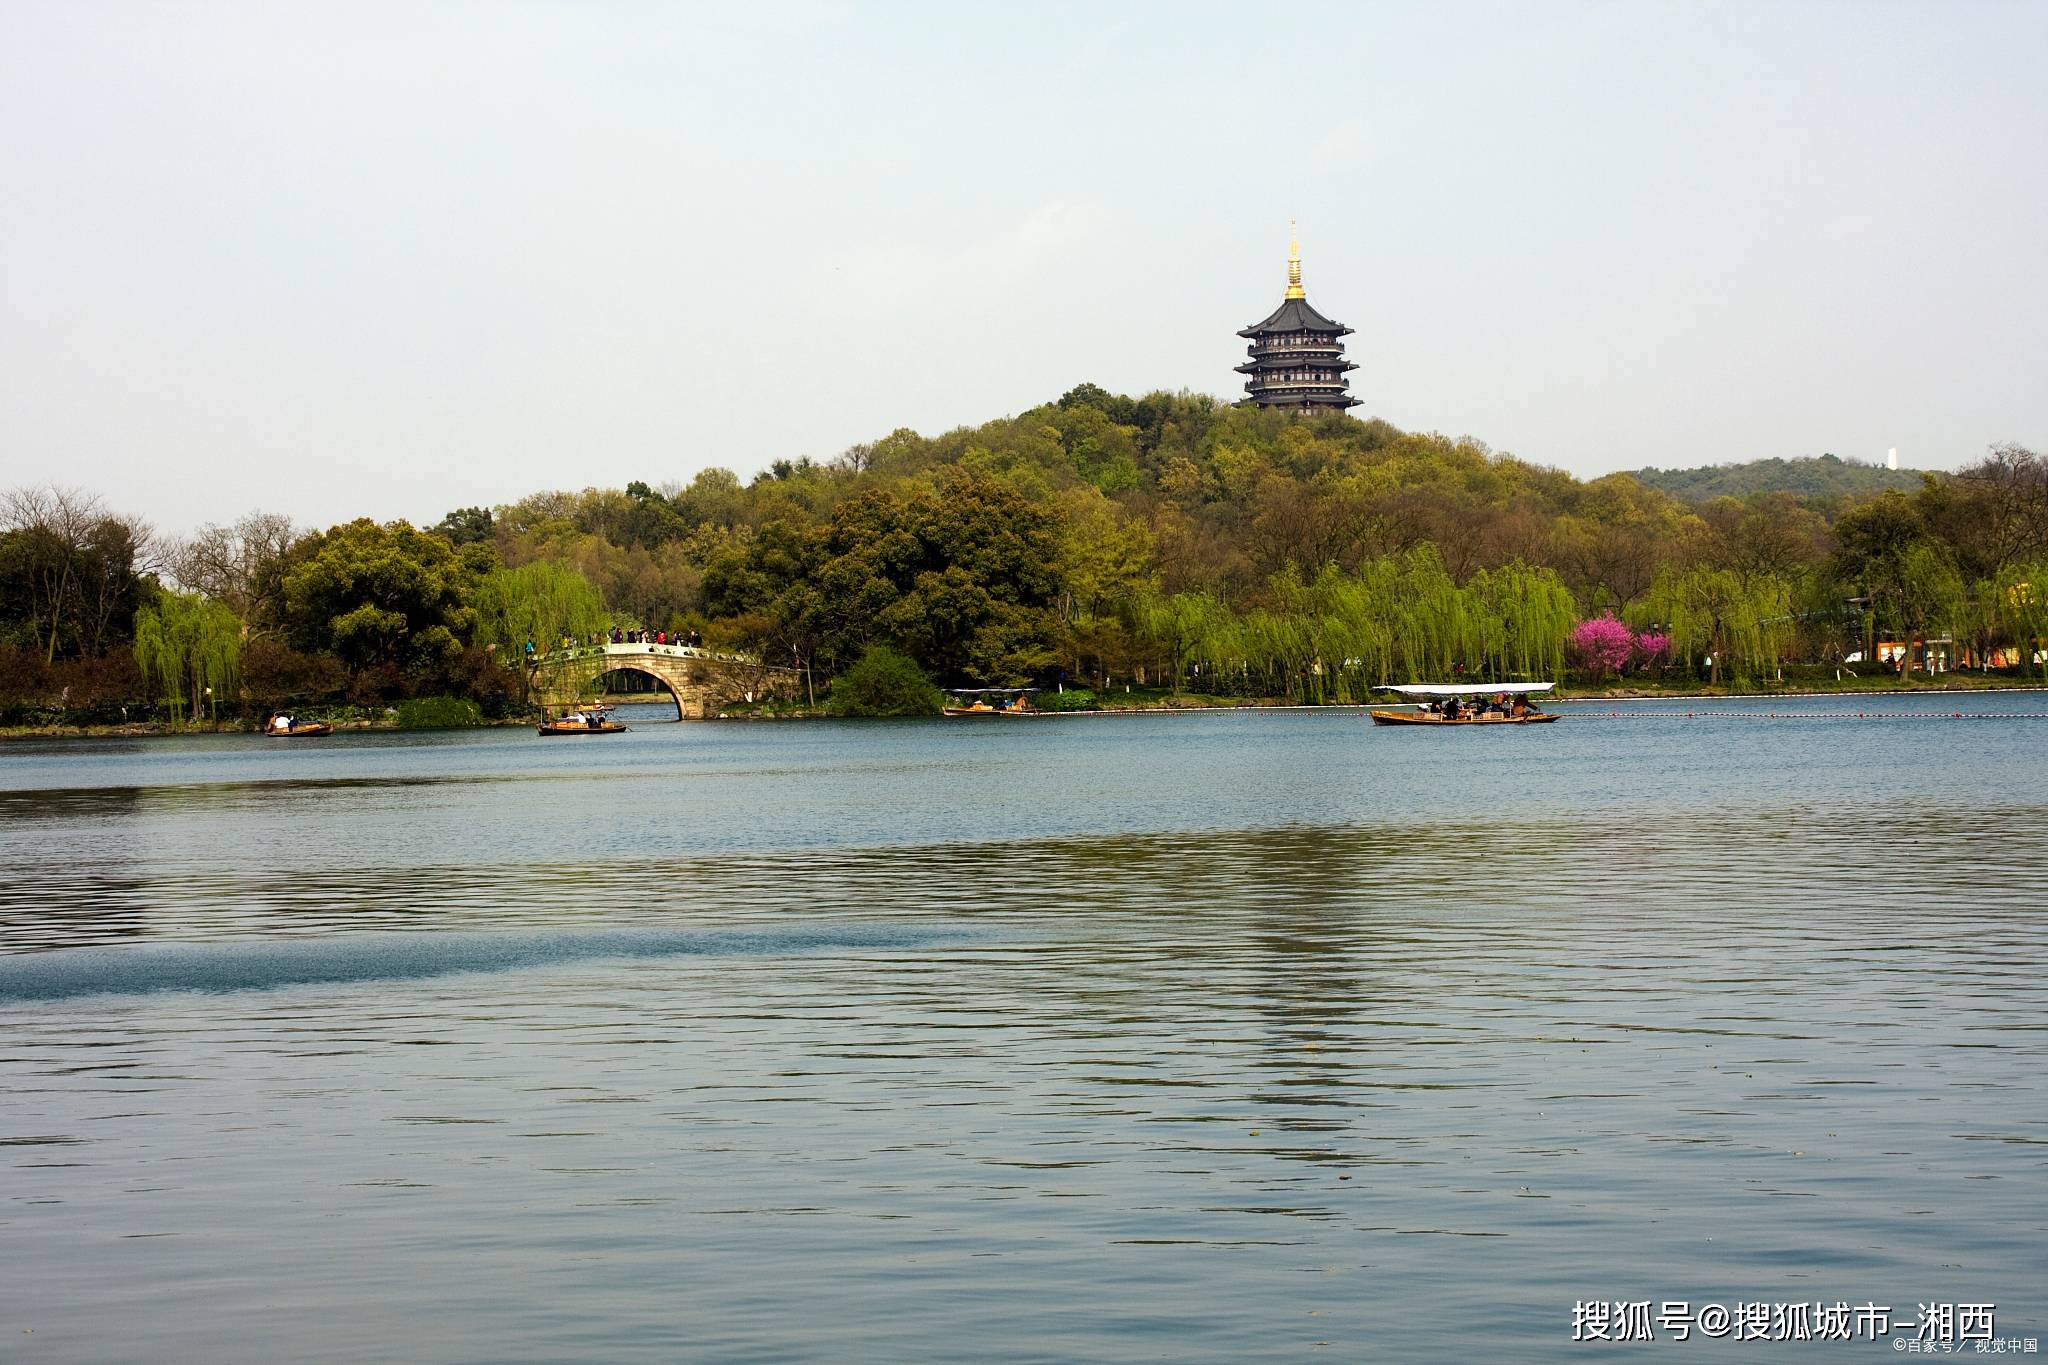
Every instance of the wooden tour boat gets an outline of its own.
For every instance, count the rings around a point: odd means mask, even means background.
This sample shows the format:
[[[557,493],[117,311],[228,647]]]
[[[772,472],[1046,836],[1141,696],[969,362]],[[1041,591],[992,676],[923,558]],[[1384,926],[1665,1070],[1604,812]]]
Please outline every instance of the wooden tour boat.
[[[625,732],[629,727],[609,720],[609,708],[591,707],[573,711],[553,720],[543,717],[538,729],[540,736],[579,735]]]
[[[327,736],[334,733],[334,725],[321,722],[297,722],[284,717],[274,717],[265,725],[264,734],[269,737],[295,738]],[[280,720],[286,723],[282,726],[277,725]]]
[[[948,717],[1017,716],[1044,715],[1030,705],[1029,698],[1038,688],[1010,689],[990,688],[986,689],[948,689],[948,695],[961,704],[943,707],[941,712]]]
[[[1383,689],[1410,699],[1413,709],[1373,709],[1370,716],[1375,725],[1439,726],[1516,725],[1555,723],[1559,716],[1537,710],[1528,698],[1554,688],[1552,682],[1480,685],[1434,685],[1422,684],[1390,686]]]

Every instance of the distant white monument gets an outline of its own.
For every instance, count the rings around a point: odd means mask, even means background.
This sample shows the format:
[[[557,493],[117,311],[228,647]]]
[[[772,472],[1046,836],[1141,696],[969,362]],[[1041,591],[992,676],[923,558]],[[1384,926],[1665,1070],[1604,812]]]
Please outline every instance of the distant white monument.
[[[1895,447],[1889,449],[1886,464],[1886,469],[1894,471],[1898,469],[1898,449]]]

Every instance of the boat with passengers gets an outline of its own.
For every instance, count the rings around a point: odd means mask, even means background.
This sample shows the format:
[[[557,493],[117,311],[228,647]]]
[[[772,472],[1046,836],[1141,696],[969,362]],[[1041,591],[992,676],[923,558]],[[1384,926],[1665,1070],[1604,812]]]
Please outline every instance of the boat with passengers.
[[[1379,689],[1397,694],[1405,699],[1406,709],[1373,709],[1370,716],[1375,725],[1441,726],[1446,725],[1524,725],[1556,722],[1558,715],[1539,710],[1531,699],[1553,689],[1554,683],[1497,683],[1493,684],[1426,684],[1392,685]]]
[[[1045,715],[1030,704],[1030,697],[1040,689],[1034,688],[983,688],[979,689],[946,689],[954,705],[942,707],[942,714],[948,717],[1017,716]]]
[[[559,718],[549,719],[543,714],[538,733],[542,736],[561,736],[626,732],[629,727],[611,720],[611,707],[602,703],[578,705]]]

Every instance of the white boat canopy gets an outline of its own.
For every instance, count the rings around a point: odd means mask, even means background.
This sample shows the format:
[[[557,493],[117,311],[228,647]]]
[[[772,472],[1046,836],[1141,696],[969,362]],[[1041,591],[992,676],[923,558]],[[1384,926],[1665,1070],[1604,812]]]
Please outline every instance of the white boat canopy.
[[[1406,696],[1429,697],[1524,695],[1547,692],[1554,687],[1554,683],[1504,683],[1463,685],[1427,684],[1389,685],[1381,689]]]

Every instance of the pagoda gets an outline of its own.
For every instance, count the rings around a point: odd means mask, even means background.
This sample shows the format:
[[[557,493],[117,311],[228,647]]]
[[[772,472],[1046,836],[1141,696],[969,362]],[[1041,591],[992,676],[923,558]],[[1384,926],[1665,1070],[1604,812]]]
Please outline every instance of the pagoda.
[[[1248,377],[1245,388],[1257,406],[1309,412],[1340,412],[1360,402],[1348,395],[1346,373],[1358,366],[1345,360],[1341,338],[1354,330],[1319,313],[1307,303],[1302,283],[1298,241],[1291,232],[1287,289],[1281,306],[1267,317],[1237,333],[1250,341],[1247,362],[1234,368]]]

